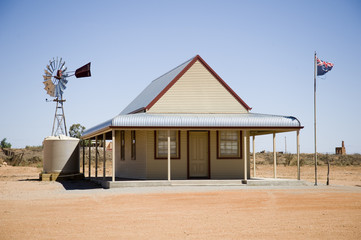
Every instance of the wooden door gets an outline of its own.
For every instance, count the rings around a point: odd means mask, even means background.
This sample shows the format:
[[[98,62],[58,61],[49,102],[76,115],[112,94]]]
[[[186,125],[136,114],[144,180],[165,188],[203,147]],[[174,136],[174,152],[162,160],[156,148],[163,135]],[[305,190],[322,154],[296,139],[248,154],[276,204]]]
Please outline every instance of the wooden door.
[[[209,152],[208,145],[208,132],[189,132],[189,177],[192,178],[208,178],[209,176],[209,157],[208,150]]]

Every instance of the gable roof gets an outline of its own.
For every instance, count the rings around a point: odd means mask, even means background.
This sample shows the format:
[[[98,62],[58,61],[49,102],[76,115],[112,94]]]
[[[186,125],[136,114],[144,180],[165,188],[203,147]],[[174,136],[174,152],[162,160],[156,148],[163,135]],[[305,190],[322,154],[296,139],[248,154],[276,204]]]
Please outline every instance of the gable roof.
[[[154,80],[119,114],[130,114],[134,113],[141,112],[148,110],[171,88],[192,66],[196,61],[199,61],[219,82],[237,101],[249,111],[251,109],[214,71],[199,55],[197,55],[168,72]]]

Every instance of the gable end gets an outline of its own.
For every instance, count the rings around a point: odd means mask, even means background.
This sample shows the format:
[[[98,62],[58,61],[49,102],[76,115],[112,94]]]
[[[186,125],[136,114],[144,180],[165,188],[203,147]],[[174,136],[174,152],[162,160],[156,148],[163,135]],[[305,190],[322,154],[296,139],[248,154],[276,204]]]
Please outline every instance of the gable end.
[[[241,105],[248,111],[252,109],[239,97],[213,69],[198,55],[194,57],[192,61],[171,81],[154,99],[145,107],[145,111],[147,111],[165,94],[182,76],[193,66],[195,62],[199,61],[214,77]]]

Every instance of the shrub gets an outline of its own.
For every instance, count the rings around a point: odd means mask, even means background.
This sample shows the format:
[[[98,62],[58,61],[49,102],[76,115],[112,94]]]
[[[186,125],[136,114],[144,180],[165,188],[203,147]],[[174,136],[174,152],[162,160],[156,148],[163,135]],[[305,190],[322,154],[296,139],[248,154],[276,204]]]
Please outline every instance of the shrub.
[[[25,148],[26,150],[37,151],[42,151],[43,147],[42,145],[38,146],[26,146]]]
[[[294,157],[294,155],[292,154],[285,154],[284,157],[285,159],[284,166],[290,166],[292,161]]]

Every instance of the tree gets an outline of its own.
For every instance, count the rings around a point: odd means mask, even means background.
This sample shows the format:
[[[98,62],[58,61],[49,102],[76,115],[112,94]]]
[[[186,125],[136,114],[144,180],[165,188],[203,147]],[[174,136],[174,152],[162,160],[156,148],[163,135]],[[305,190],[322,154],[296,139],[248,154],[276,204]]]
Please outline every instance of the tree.
[[[85,127],[80,124],[74,124],[70,127],[69,131],[69,135],[72,137],[81,139],[80,138],[85,129]]]
[[[5,138],[1,141],[0,146],[2,148],[11,148],[12,145],[10,145],[12,144],[6,141],[8,139]]]
[[[86,128],[80,124],[74,124],[70,127],[69,132],[70,137],[79,138],[80,140],[81,136]],[[89,140],[81,140],[80,143],[81,146],[89,146]]]

